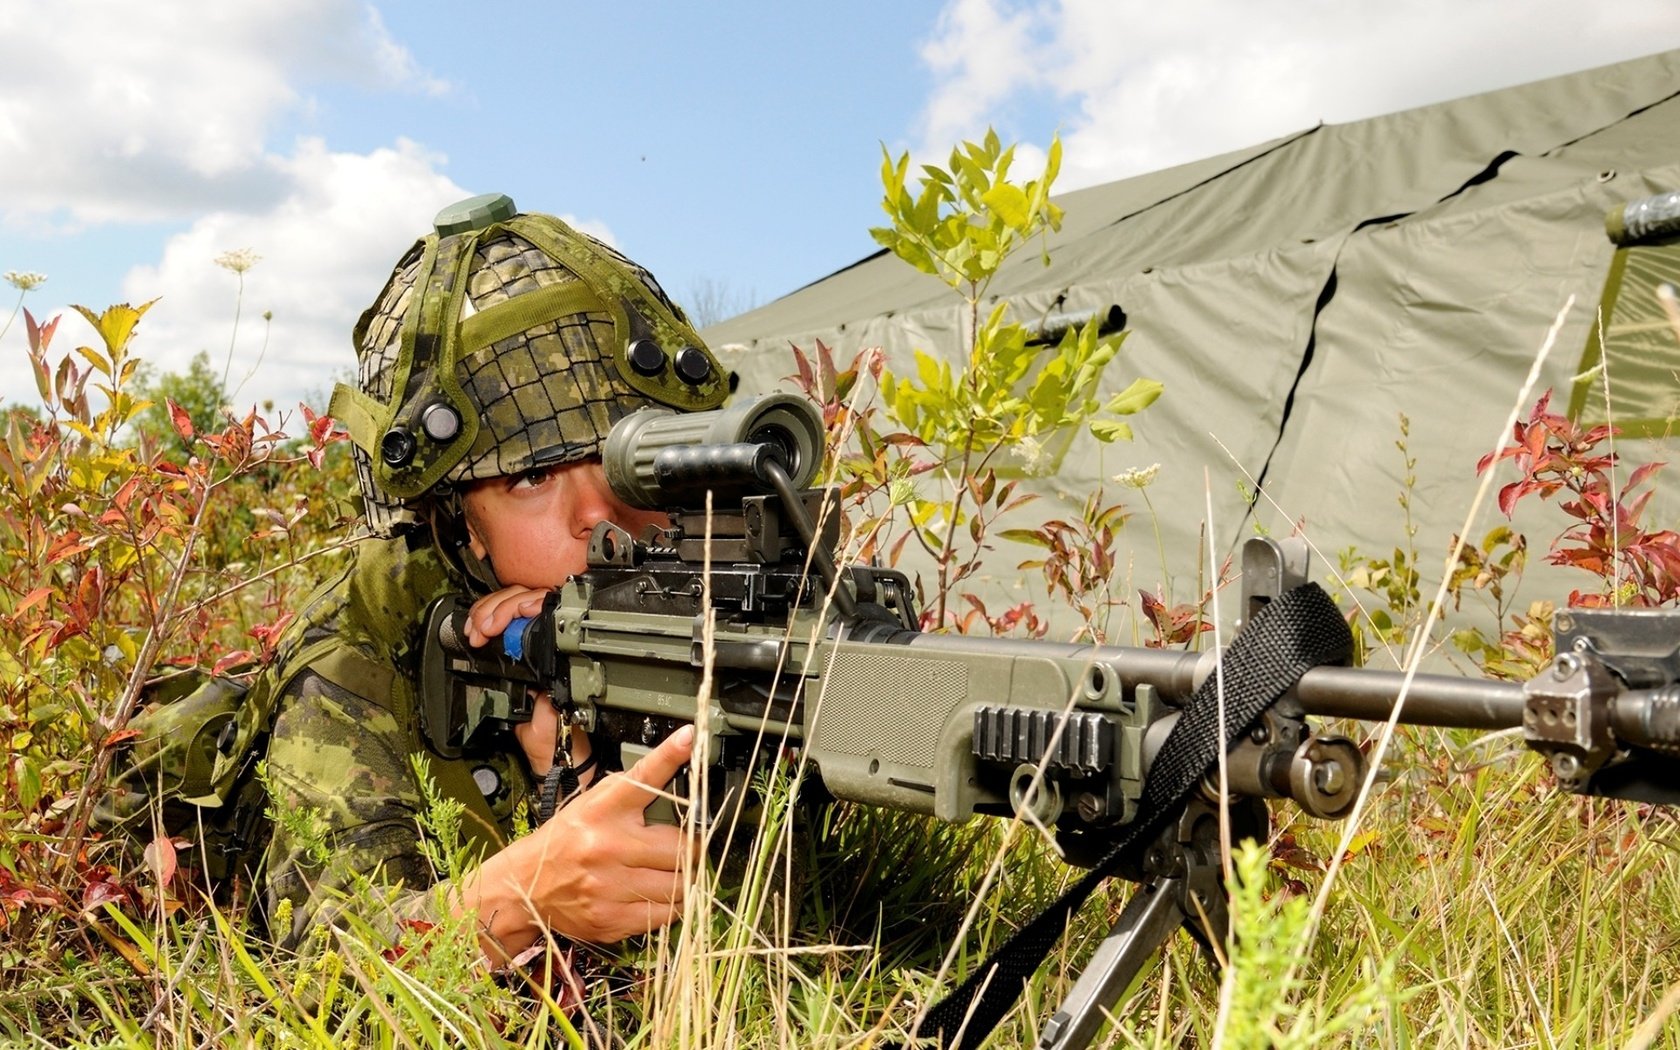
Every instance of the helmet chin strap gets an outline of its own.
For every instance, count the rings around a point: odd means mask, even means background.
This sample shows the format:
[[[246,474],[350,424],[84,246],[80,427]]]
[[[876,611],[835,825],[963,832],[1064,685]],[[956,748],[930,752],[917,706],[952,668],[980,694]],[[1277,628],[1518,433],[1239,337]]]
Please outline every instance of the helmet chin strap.
[[[472,548],[461,495],[453,486],[439,485],[433,492],[428,502],[428,516],[434,545],[447,564],[457,569],[469,582],[486,594],[498,590],[502,587],[488,556],[480,556]]]

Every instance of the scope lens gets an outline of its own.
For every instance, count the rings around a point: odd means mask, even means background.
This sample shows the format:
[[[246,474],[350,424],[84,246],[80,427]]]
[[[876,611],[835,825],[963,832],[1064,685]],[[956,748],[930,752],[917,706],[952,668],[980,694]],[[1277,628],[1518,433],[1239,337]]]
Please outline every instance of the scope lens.
[[[798,445],[785,427],[774,425],[764,425],[753,431],[747,438],[748,443],[769,446],[790,475],[799,476],[801,468]]]

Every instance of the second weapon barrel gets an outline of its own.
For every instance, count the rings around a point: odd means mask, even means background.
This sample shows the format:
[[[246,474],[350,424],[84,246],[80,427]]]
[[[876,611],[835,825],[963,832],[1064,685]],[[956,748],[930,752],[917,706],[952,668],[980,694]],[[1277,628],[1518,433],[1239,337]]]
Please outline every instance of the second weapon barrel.
[[[1400,717],[1405,724],[1492,730],[1522,726],[1524,706],[1523,686],[1519,683],[1429,674],[1414,675]],[[1387,720],[1406,680],[1404,672],[1338,667],[1318,667],[1306,673],[1297,685],[1296,693],[1306,714],[1376,721]]]

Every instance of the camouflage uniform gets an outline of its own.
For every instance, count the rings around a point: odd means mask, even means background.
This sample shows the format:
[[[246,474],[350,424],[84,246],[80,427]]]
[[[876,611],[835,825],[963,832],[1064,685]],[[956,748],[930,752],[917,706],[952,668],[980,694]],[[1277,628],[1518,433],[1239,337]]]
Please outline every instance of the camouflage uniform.
[[[364,897],[357,880],[372,880],[396,889],[382,914],[360,916],[388,936],[395,932],[393,919],[427,914],[435,875],[419,844],[424,803],[413,758],[420,755],[440,793],[464,804],[463,839],[481,855],[496,851],[512,831],[514,813],[528,790],[528,774],[515,745],[450,762],[429,755],[420,738],[417,710],[420,615],[433,598],[462,589],[432,548],[409,549],[406,540],[370,538],[358,544],[352,565],[314,595],[288,633],[273,673],[281,685],[267,761],[267,781],[273,806],[284,812],[314,811],[324,823],[328,859],[324,865],[311,858],[310,843],[277,821],[271,841],[264,888],[268,916],[276,917],[281,901],[291,901],[290,926],[269,931],[283,944],[295,947],[312,923],[333,917],[342,901]]]
[[[436,876],[419,847],[422,798],[413,762],[420,755],[442,794],[466,805],[465,836],[485,856],[504,845],[516,810],[532,786],[523,755],[510,736],[502,750],[446,762],[425,746],[419,719],[420,620],[433,597],[498,586],[493,567],[472,557],[466,545],[457,484],[594,457],[617,419],[654,404],[687,411],[714,408],[727,396],[729,378],[649,273],[616,252],[546,215],[514,215],[507,199],[485,196],[440,213],[438,233],[415,244],[400,260],[382,294],[357,324],[358,386],[336,390],[330,412],[350,429],[372,538],[359,545],[352,567],[317,593],[289,631],[272,674],[277,699],[266,768],[274,803],[288,811],[314,811],[325,822],[327,861],[313,860],[308,842],[280,825],[273,836],[263,884],[271,918],[282,901],[291,901],[290,927],[271,931],[284,943],[297,945],[314,923],[332,918],[346,899],[358,900],[358,916],[389,932],[393,919],[425,913]],[[389,909],[369,915],[357,882],[368,879],[394,889]],[[446,226],[451,211],[470,219]]]

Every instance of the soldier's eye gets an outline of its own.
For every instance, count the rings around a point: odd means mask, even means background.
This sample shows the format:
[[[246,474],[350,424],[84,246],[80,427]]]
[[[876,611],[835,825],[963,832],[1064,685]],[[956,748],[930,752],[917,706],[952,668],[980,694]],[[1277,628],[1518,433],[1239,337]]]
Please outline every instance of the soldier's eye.
[[[533,468],[508,477],[508,488],[512,490],[539,486],[553,476],[554,472],[553,468]]]

